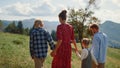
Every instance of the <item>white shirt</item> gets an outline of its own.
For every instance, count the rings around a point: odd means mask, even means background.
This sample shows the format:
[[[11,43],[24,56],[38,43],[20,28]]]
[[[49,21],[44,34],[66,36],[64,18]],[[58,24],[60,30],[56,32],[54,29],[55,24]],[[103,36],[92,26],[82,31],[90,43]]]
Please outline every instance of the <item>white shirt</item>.
[[[86,59],[88,55],[88,50],[86,49],[82,49],[81,54],[81,56],[78,52],[77,54],[81,59],[82,60]],[[98,63],[95,57],[92,52],[90,52],[91,54],[92,59],[96,64],[97,66],[98,64]]]

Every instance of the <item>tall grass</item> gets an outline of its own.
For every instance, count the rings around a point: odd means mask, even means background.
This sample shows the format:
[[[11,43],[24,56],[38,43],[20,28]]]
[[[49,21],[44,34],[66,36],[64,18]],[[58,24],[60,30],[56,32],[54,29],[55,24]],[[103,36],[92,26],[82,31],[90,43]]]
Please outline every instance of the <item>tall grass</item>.
[[[12,34],[8,33],[4,33],[0,32],[0,68],[34,68],[34,63],[30,56],[29,51],[29,38],[28,36],[20,35]],[[108,47],[107,57],[106,68],[120,68],[120,51],[119,49],[109,48]],[[72,68],[80,68],[81,63],[80,59],[76,56],[74,52],[72,52]],[[44,68],[51,68],[52,57],[49,56],[51,55],[49,55],[51,51],[49,49],[48,55],[44,64]],[[81,49],[79,45],[78,44],[79,50]]]

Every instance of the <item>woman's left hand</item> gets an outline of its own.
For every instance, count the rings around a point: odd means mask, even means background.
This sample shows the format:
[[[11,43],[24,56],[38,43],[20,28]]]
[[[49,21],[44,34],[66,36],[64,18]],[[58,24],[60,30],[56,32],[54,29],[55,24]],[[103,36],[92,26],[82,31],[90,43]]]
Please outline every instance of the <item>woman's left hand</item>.
[[[56,51],[53,50],[50,54],[52,58],[53,57],[56,55]]]

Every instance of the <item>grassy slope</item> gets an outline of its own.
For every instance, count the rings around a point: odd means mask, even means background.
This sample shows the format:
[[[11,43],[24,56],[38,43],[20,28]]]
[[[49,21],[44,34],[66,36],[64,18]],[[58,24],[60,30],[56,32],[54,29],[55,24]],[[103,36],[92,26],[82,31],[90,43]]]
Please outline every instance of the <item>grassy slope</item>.
[[[29,54],[29,37],[27,36],[13,34],[5,33],[1,33],[0,31],[0,68],[34,68],[34,64],[32,59],[31,58]],[[120,68],[120,50],[118,49],[108,48],[107,59],[106,68]],[[72,55],[72,68],[80,68],[80,63],[81,63],[79,58],[77,57],[76,56],[73,52]],[[50,68],[52,59],[49,55],[49,54],[51,51],[48,53],[48,57],[46,58],[45,65],[44,63],[45,68]]]

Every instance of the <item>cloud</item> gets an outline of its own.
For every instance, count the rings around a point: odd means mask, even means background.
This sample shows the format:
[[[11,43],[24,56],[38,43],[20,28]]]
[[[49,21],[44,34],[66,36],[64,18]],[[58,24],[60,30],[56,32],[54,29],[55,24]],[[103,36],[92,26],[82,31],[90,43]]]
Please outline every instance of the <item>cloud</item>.
[[[120,0],[112,0],[112,2],[118,6],[119,8],[120,6]]]
[[[102,23],[107,20],[110,20],[120,23],[120,13],[119,15],[120,10],[115,10],[113,11],[105,9],[100,9],[102,10],[99,10],[95,12],[95,16],[99,18],[101,20],[101,24]]]
[[[9,2],[8,0],[6,5],[6,2],[3,1],[5,5],[1,6],[0,4],[0,18],[13,18],[11,19],[18,18],[24,18],[28,17],[26,18],[30,17],[28,18],[35,17],[43,17],[44,19],[48,19],[53,18],[51,19],[59,18],[57,17],[60,11],[61,13],[61,10],[71,8],[79,9],[80,8],[85,8],[87,6],[87,2],[90,0],[68,0],[70,1],[66,0],[63,1],[59,0],[36,0],[38,1],[32,0],[21,0],[19,1],[15,0],[15,2],[11,1]],[[100,20],[104,21],[108,19],[116,21],[119,21],[120,23],[120,13],[119,15],[120,9],[120,0],[96,0],[96,3],[99,8],[100,6],[100,9],[95,10],[95,16],[99,18]]]
[[[32,14],[35,15],[45,16],[50,15],[50,16],[54,14],[53,13],[57,10],[56,9],[54,6],[47,2],[46,2],[42,3],[42,4],[32,8],[34,11]]]
[[[19,18],[21,17],[22,18],[26,18],[30,17],[34,18],[35,17],[43,17],[45,20],[45,16],[47,18],[55,17],[53,18],[57,17],[58,11],[58,10],[62,8],[60,6],[58,7],[59,6],[54,6],[51,2],[50,4],[50,0],[48,1],[42,1],[38,0],[37,2],[31,3],[26,3],[18,2],[14,4],[4,6],[1,8],[0,9],[0,18],[3,19],[8,18],[12,18],[13,20],[13,17],[21,19]]]
[[[32,15],[39,16],[44,16],[51,15],[49,16],[53,15],[56,10],[56,8],[52,5],[50,3],[46,2],[40,3],[42,4],[38,3],[37,5],[35,4],[26,3],[22,3],[18,2],[18,3],[12,5],[6,6],[2,8],[4,10],[1,11],[0,9],[0,13],[3,14],[10,15],[23,16],[28,16]]]
[[[33,9],[31,8],[29,3],[23,3],[25,4],[21,3],[17,2],[19,3],[17,3],[14,5],[14,9],[19,12],[19,13],[23,15],[27,15],[31,14],[32,11],[33,13]]]
[[[2,9],[0,7],[0,15],[2,13]]]
[[[17,3],[16,3],[12,5],[8,5],[4,7],[2,7],[2,13],[0,14],[5,15],[11,15],[20,16],[24,15],[24,16],[28,15],[33,11],[30,6],[30,4],[25,3],[21,3],[19,2]]]

